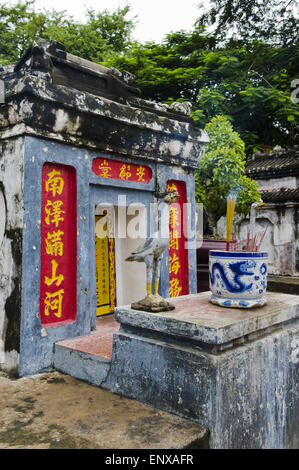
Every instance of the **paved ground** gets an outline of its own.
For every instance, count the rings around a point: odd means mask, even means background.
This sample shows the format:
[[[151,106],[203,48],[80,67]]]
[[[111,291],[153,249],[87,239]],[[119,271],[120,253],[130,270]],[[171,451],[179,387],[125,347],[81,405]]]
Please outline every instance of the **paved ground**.
[[[208,432],[194,423],[144,405],[138,402],[121,397],[58,372],[45,373],[15,380],[10,379],[5,373],[0,371],[0,449],[137,449],[165,449],[206,448],[208,444]]]

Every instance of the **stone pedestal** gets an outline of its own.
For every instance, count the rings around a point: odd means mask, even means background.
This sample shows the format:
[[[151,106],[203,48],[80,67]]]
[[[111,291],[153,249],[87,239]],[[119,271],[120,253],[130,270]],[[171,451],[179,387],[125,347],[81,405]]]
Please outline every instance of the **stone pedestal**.
[[[267,306],[249,310],[226,308],[213,305],[209,302],[210,292],[171,299],[176,309],[170,312],[151,313],[133,310],[128,307],[116,308],[116,318],[121,324],[119,332],[114,335],[113,353],[108,387],[114,392],[139,400],[156,407],[196,421],[209,427],[211,434],[211,448],[297,448],[299,443],[298,415],[299,411],[298,386],[299,364],[299,324],[298,319],[299,297],[287,294],[267,293]]]

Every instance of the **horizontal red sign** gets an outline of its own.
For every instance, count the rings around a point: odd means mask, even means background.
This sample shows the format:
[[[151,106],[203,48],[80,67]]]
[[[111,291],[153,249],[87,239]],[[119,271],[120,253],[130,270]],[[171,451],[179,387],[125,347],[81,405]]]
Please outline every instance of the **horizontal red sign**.
[[[149,183],[152,178],[152,171],[150,167],[143,165],[134,164],[105,158],[95,158],[92,163],[92,169],[94,173],[98,176],[105,178],[118,179],[118,180],[138,182],[139,183]]]
[[[55,326],[75,320],[76,316],[77,253],[76,194],[76,170],[71,166],[49,163],[45,163],[42,170],[42,193],[41,216],[41,261],[40,310],[41,324],[47,326]]]

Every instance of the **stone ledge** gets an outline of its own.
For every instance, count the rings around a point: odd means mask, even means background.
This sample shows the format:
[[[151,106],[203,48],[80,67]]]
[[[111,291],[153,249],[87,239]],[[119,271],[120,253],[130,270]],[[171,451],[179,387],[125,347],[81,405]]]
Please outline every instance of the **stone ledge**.
[[[166,117],[157,115],[154,110],[145,110],[130,104],[119,103],[106,98],[89,93],[71,89],[61,85],[53,85],[38,77],[27,75],[18,80],[14,79],[7,82],[7,93],[6,100],[0,120],[0,129],[4,136],[8,129],[14,133],[25,125],[25,133],[51,138],[69,143],[73,145],[83,146],[126,155],[130,153],[131,157],[147,158],[157,161],[170,162],[192,168],[196,168],[208,141],[207,135],[205,131],[195,127],[192,123],[176,120],[172,116]]]
[[[286,293],[294,295],[299,295],[299,277],[289,276],[269,275],[268,278],[267,283],[267,287],[268,291]]]
[[[152,313],[134,310],[129,306],[116,308],[115,317],[122,325],[168,335],[168,336],[195,342],[206,343],[210,345],[223,345],[244,337],[248,339],[248,335],[265,331],[273,327],[296,319],[299,315],[299,297],[287,294],[273,293],[266,293],[267,305],[261,308],[246,309],[226,308],[211,304],[209,300],[211,294],[210,291],[196,294],[169,299],[175,306],[175,310],[168,312]]]

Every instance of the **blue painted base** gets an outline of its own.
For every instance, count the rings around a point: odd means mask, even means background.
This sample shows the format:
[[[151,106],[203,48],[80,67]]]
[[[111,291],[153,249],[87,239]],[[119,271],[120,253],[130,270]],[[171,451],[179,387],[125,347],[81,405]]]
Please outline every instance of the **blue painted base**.
[[[246,308],[261,307],[265,305],[266,304],[266,300],[263,296],[257,299],[231,299],[223,297],[216,297],[218,296],[212,294],[210,299],[211,303],[224,307],[233,308]]]

